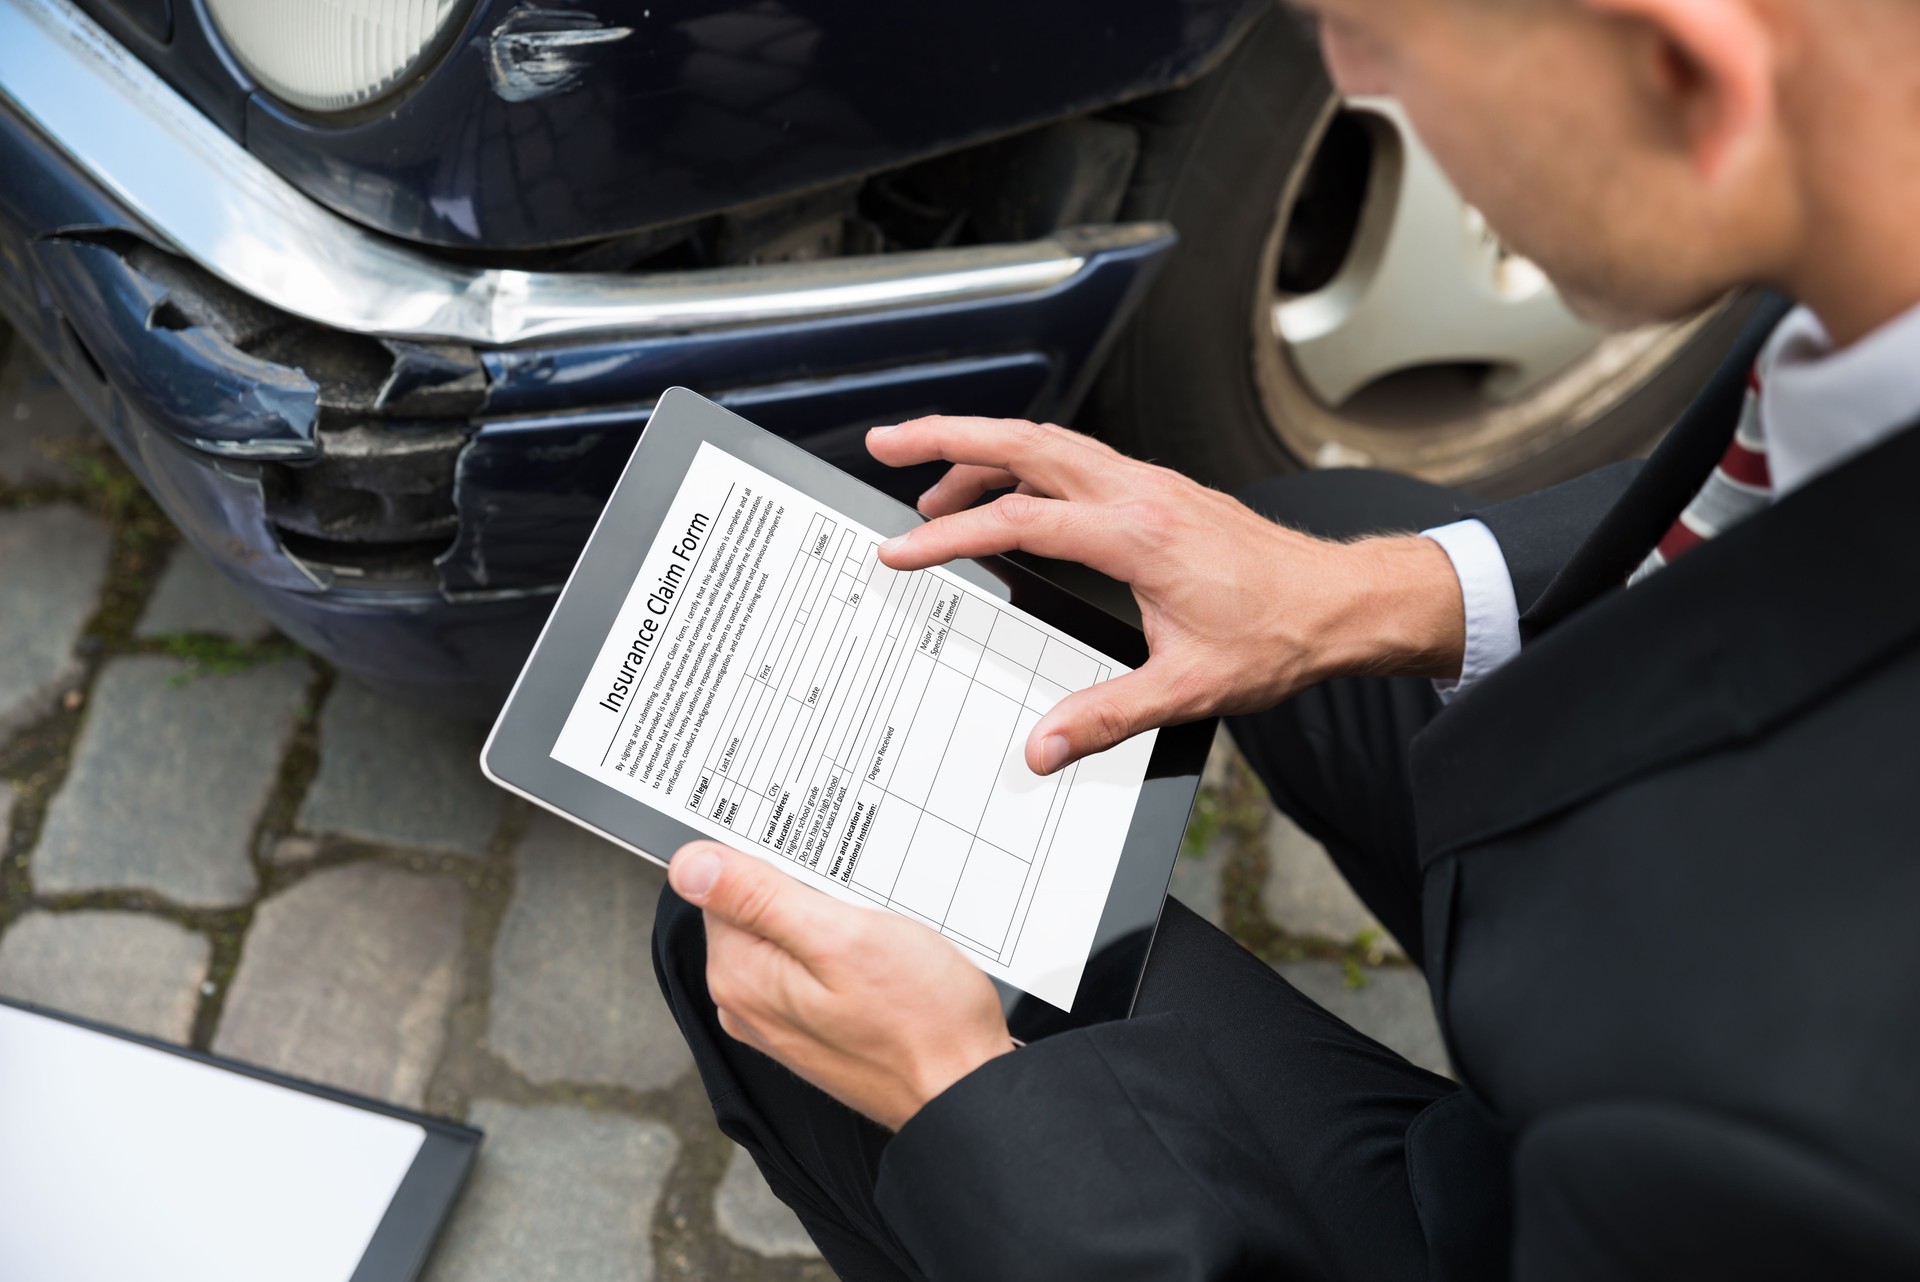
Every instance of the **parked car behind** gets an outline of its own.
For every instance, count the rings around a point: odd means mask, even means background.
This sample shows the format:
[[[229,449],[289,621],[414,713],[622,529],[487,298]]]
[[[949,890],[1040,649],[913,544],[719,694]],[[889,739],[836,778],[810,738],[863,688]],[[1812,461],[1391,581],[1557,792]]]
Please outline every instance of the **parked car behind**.
[[[322,7],[297,0],[0,0],[0,303],[182,530],[289,635],[375,687],[488,713],[506,689],[661,389],[686,383],[904,497],[930,478],[878,474],[860,446],[865,427],[934,411],[1070,420],[1224,486],[1300,465],[1382,465],[1496,493],[1521,489],[1647,444],[1633,428],[1680,408],[1738,327],[1739,306],[1654,331],[1605,336],[1575,320],[1532,266],[1507,252],[1449,188],[1391,102],[1335,100],[1307,25],[1265,0],[1068,0],[881,8],[826,0],[374,0]]]

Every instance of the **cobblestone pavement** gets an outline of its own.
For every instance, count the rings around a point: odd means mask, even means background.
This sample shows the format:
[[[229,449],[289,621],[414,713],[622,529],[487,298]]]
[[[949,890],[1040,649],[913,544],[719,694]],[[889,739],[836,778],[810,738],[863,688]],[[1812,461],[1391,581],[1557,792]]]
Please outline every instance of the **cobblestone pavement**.
[[[825,1279],[831,1275],[741,1152],[719,1134],[652,977],[647,945],[659,871],[490,787],[474,765],[482,729],[394,706],[343,680],[284,640],[176,536],[45,373],[0,328],[0,993],[480,1125],[489,1134],[476,1175],[427,1273],[431,1280]],[[1176,876],[1175,891],[1345,1018],[1424,1063],[1445,1067],[1423,984],[1309,841],[1275,815],[1224,738]]]

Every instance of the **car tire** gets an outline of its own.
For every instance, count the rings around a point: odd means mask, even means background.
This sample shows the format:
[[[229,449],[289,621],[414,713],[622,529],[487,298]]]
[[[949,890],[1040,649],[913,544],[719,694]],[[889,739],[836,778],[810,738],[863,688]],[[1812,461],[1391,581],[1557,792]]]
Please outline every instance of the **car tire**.
[[[1141,153],[1121,217],[1172,222],[1182,241],[1114,347],[1077,420],[1128,453],[1166,463],[1210,484],[1234,490],[1270,475],[1311,466],[1370,465],[1390,468],[1497,497],[1527,491],[1650,448],[1683,410],[1737,336],[1752,304],[1734,301],[1663,333],[1636,365],[1604,387],[1579,386],[1526,411],[1488,410],[1488,422],[1509,418],[1518,426],[1473,436],[1480,424],[1450,419],[1445,406],[1404,439],[1371,423],[1342,426],[1342,414],[1317,401],[1297,377],[1284,339],[1262,349],[1263,280],[1273,280],[1276,236],[1289,233],[1307,173],[1342,106],[1324,70],[1311,24],[1296,14],[1277,10],[1257,21],[1221,66],[1188,88],[1134,105],[1118,113],[1141,133]]]

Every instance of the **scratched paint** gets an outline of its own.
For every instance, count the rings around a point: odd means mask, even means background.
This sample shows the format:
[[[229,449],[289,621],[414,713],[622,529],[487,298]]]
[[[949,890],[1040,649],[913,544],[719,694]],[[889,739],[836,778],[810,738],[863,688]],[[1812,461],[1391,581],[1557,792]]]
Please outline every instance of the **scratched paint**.
[[[577,86],[585,67],[583,51],[593,46],[620,41],[632,35],[632,28],[606,26],[592,13],[523,3],[512,9],[487,40],[488,67],[495,94],[508,102],[519,102],[566,93]]]

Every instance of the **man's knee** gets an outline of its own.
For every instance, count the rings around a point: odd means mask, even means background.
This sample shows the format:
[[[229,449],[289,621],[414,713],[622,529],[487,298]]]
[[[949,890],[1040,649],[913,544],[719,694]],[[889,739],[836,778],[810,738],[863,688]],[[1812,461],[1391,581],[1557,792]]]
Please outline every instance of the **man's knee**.
[[[1480,504],[1473,496],[1401,474],[1369,469],[1337,469],[1294,473],[1270,478],[1244,490],[1237,496],[1250,507],[1277,522],[1324,538],[1345,539],[1374,534],[1411,532],[1447,524],[1462,518]]]
[[[668,886],[663,886],[656,908],[653,927],[652,948],[656,977],[669,1008],[684,1030],[689,1016],[698,1007],[710,1005],[705,983],[706,940],[704,922],[700,910],[687,903]]]

